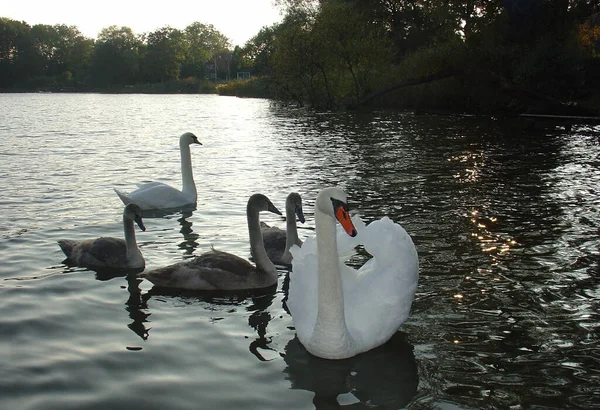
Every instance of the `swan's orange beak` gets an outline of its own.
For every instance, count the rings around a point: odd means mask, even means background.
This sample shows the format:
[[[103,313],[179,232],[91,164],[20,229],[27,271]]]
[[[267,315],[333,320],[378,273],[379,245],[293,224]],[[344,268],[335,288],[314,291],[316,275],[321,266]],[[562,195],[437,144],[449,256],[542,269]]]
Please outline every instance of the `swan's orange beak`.
[[[357,231],[352,222],[346,206],[341,204],[335,208],[335,216],[342,226],[347,234],[354,238],[357,234]]]

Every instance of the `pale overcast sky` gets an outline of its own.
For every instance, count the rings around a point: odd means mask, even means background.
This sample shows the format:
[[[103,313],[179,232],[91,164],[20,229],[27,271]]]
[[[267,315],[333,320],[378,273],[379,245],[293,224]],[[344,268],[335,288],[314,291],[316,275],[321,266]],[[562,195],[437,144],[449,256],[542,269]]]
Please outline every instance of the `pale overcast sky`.
[[[181,29],[196,21],[206,24],[210,24],[230,39],[232,45],[242,45],[263,27],[281,21],[281,15],[271,0],[229,0],[225,1],[193,0],[159,2],[155,1],[127,0],[102,0],[98,1],[72,0],[0,0],[0,17],[7,17],[15,20],[24,21],[30,25],[41,24],[63,24],[77,26],[84,36],[95,39],[100,30],[111,25],[128,26],[137,34],[149,32],[168,25],[174,28]]]

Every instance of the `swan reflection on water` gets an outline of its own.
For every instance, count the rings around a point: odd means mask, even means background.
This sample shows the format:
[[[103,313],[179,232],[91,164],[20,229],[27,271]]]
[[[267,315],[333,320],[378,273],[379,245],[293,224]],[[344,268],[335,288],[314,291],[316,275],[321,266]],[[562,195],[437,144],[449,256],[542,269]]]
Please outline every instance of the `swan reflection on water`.
[[[418,379],[417,366],[412,346],[406,339],[406,335],[398,331],[387,343],[369,351],[347,359],[337,360],[322,359],[308,353],[296,336],[285,347],[284,359],[287,366],[284,370],[292,388],[314,392],[313,402],[317,410],[326,409],[354,408],[358,402],[371,408],[382,408],[397,409],[405,407],[417,393]]]
[[[185,255],[193,255],[194,251],[199,247],[199,243],[197,241],[199,237],[199,234],[195,233],[192,228],[192,222],[187,220],[187,216],[185,214],[177,220],[181,226],[180,232],[183,236],[183,240],[178,246],[179,249],[184,250]]]
[[[184,299],[192,304],[200,302],[209,304],[213,306],[242,306],[248,298],[252,303],[245,307],[246,311],[252,312],[248,318],[248,325],[257,332],[257,337],[249,343],[249,350],[259,361],[267,361],[271,360],[260,351],[276,351],[268,346],[272,341],[267,336],[267,328],[272,317],[268,309],[272,304],[276,294],[277,286],[264,289],[233,292],[229,291],[193,291],[153,286],[147,293],[143,293],[139,286],[142,280],[133,275],[128,275],[127,278],[129,298],[125,304],[128,314],[133,321],[127,327],[145,341],[149,338],[150,327],[147,327],[148,318],[151,314],[148,307],[148,301],[152,298],[175,298]]]

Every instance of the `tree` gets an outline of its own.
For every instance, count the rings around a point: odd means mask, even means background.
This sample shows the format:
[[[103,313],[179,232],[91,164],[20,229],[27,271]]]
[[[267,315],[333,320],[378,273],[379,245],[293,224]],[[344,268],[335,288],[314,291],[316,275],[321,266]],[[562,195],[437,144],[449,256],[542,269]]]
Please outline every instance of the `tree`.
[[[239,50],[239,60],[238,67],[255,75],[267,75],[272,73],[272,57],[275,50],[275,34],[278,30],[278,25],[261,28],[259,32],[246,43],[243,48]]]
[[[95,43],[94,48],[91,71],[94,83],[99,86],[122,85],[135,83],[139,80],[140,74],[140,56],[143,46],[141,38],[135,35],[129,27],[119,27],[114,25],[101,30]]]
[[[31,28],[27,23],[5,18],[0,18],[0,88],[9,88],[19,83],[26,82],[29,78],[42,74],[42,69],[39,65],[39,60],[37,60],[30,33]]]
[[[37,53],[40,57],[45,70],[45,74],[50,77],[57,76],[67,72],[72,73],[78,70],[83,70],[87,67],[91,54],[93,41],[84,37],[75,26],[68,26],[63,24],[51,25],[38,24],[33,26],[31,29],[32,40]]]
[[[187,48],[183,31],[166,26],[147,35],[147,49],[144,58],[144,67],[146,79],[150,82],[164,82],[168,80],[174,80],[180,77],[182,64],[185,59]]]
[[[204,77],[206,73],[206,62],[212,62],[217,65],[215,58],[230,49],[230,43],[227,37],[215,29],[213,25],[208,25],[198,22],[194,22],[185,28],[184,32],[187,45],[187,52],[182,67],[182,76],[187,77],[191,76],[198,77]]]

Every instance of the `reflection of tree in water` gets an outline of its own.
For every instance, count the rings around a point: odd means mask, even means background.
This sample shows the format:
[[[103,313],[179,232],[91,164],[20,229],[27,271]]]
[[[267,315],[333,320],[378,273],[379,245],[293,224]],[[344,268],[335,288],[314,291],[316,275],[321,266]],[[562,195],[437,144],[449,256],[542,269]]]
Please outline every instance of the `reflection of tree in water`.
[[[406,406],[416,394],[418,382],[417,367],[412,346],[406,339],[405,335],[398,332],[385,344],[377,348],[351,358],[342,360],[329,360],[316,357],[306,351],[296,337],[286,345],[284,359],[287,365],[284,371],[288,376],[292,389],[300,389],[315,392],[313,402],[317,410],[349,408],[347,409],[366,408],[398,409]],[[353,403],[343,404],[349,400],[340,400],[338,396],[350,393],[353,397]]]

